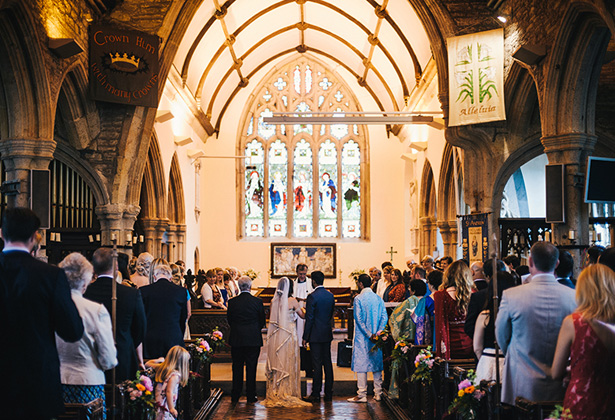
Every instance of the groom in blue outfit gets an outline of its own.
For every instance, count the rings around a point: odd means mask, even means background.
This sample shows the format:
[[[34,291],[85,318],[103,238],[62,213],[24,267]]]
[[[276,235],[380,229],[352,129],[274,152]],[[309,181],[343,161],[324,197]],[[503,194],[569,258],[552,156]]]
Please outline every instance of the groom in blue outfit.
[[[377,333],[386,327],[388,318],[383,299],[371,290],[372,278],[366,274],[361,274],[356,281],[360,294],[354,298],[354,315],[355,327],[351,370],[357,373],[358,391],[357,396],[347,400],[351,402],[367,402],[367,372],[373,372],[374,387],[374,400],[381,401],[382,385],[383,355],[381,350],[371,351]]]
[[[305,327],[303,337],[303,346],[310,345],[313,369],[313,385],[312,394],[303,399],[311,403],[320,402],[320,394],[322,387],[323,368],[325,378],[324,401],[332,401],[333,373],[331,354],[331,343],[333,338],[332,325],[335,302],[334,295],[323,287],[324,275],[321,271],[315,271],[311,273],[314,291],[308,295],[306,304]]]

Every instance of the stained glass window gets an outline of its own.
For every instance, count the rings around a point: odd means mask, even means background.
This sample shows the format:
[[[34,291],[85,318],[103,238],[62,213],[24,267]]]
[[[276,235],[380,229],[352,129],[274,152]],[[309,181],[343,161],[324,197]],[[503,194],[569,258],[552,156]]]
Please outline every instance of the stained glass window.
[[[337,213],[338,201],[337,163],[338,163],[336,146],[329,138],[321,144],[318,156],[319,174],[319,237],[337,237]]]
[[[245,154],[248,158],[245,161],[244,175],[245,177],[245,191],[244,195],[245,203],[245,226],[246,236],[262,237],[264,234],[264,216],[263,212],[265,199],[264,194],[264,149],[261,143],[257,140],[253,140],[245,147]]]
[[[272,116],[272,111],[268,108],[261,112],[258,123],[258,134],[265,139],[269,139],[275,132],[276,126],[264,123],[263,118]]]
[[[361,207],[362,202],[361,197],[361,152],[358,144],[351,139],[343,145],[341,162],[342,174],[342,187],[341,192],[343,193],[342,202],[342,236],[345,238],[356,238],[361,236]]]
[[[295,148],[293,159],[294,172],[293,173],[294,210],[293,217],[294,223],[293,236],[298,237],[313,237],[313,181],[312,166],[313,156],[311,146],[305,139],[302,139]]]
[[[277,67],[268,74],[252,95],[240,141],[247,158],[243,166],[241,195],[243,206],[241,213],[244,237],[269,238],[333,238],[366,239],[365,224],[366,215],[365,202],[366,190],[361,155],[365,151],[367,131],[364,126],[342,124],[328,125],[293,124],[287,125],[271,125],[263,123],[263,118],[275,112],[332,112],[333,115],[360,110],[352,93],[341,78],[323,64],[305,54]]]
[[[269,155],[269,185],[268,190],[269,206],[269,236],[275,237],[282,236],[286,236],[287,228],[287,216],[287,173],[288,155],[286,145],[279,138],[270,146]]]

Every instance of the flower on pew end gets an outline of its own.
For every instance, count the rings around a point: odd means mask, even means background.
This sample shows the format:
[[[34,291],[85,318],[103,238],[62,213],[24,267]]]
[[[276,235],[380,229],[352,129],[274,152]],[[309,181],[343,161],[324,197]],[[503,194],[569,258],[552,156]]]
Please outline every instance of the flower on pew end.
[[[574,418],[573,417],[569,408],[564,409],[562,405],[556,405],[554,409],[550,414],[548,418],[544,419],[547,420],[571,420]]]
[[[133,413],[139,412],[142,413],[152,413],[155,411],[153,390],[153,383],[150,376],[154,374],[152,370],[142,372],[138,371],[134,380],[127,380],[118,385],[121,393],[125,396],[128,409]]]
[[[477,419],[480,401],[485,394],[484,392],[476,388],[476,376],[473,370],[469,370],[467,374],[467,379],[465,379],[458,384],[458,390],[457,395],[449,407],[447,412],[450,414],[456,413],[461,418],[465,420]]]
[[[433,355],[431,352],[431,346],[421,350],[415,358],[414,362],[415,370],[410,379],[413,382],[422,381],[430,384],[432,382],[431,375],[431,371],[433,367],[434,360]]]
[[[145,387],[146,391],[151,392],[153,391],[153,385],[152,381],[148,376],[144,375],[143,374],[140,378],[141,384]]]
[[[458,384],[458,389],[460,390],[464,390],[464,389],[469,387],[473,384],[472,383],[470,380],[466,379],[462,381],[461,381],[459,385]]]

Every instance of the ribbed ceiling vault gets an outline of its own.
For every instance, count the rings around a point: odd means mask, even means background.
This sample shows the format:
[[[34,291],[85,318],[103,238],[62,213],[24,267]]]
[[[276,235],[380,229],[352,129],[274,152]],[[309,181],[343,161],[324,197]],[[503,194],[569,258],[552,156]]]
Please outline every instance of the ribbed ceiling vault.
[[[359,86],[364,87],[381,111],[397,111],[403,108],[405,100],[421,77],[422,71],[431,57],[427,36],[419,19],[407,0],[283,0],[273,3],[269,0],[228,0],[222,4],[219,0],[206,0],[200,7],[184,36],[173,64],[180,71],[184,86],[190,90],[200,106],[218,130],[224,113],[237,93],[250,84],[251,78],[261,70],[267,71],[286,56],[298,52],[310,52],[336,63],[356,79]]]

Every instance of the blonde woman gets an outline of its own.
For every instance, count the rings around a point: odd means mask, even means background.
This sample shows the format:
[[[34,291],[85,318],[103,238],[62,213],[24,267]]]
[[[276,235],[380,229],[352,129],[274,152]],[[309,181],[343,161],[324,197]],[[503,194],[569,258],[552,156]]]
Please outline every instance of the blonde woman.
[[[449,265],[443,275],[443,281],[439,291],[433,294],[435,317],[435,333],[436,337],[435,350],[437,356],[447,359],[459,359],[474,358],[472,339],[464,331],[466,315],[472,289],[472,279],[471,272],[466,263],[460,260]]]
[[[385,293],[391,284],[392,280],[391,279],[391,275],[394,268],[391,266],[385,266],[383,269],[383,280],[378,281],[376,294],[379,295],[384,301]]]
[[[593,264],[584,269],[578,279],[576,287],[576,299],[578,306],[576,311],[564,319],[560,330],[551,372],[553,379],[563,379],[570,357],[570,379],[564,399],[564,409],[570,410],[573,419],[603,419],[612,418],[615,411],[615,353],[615,272],[603,264]]]

